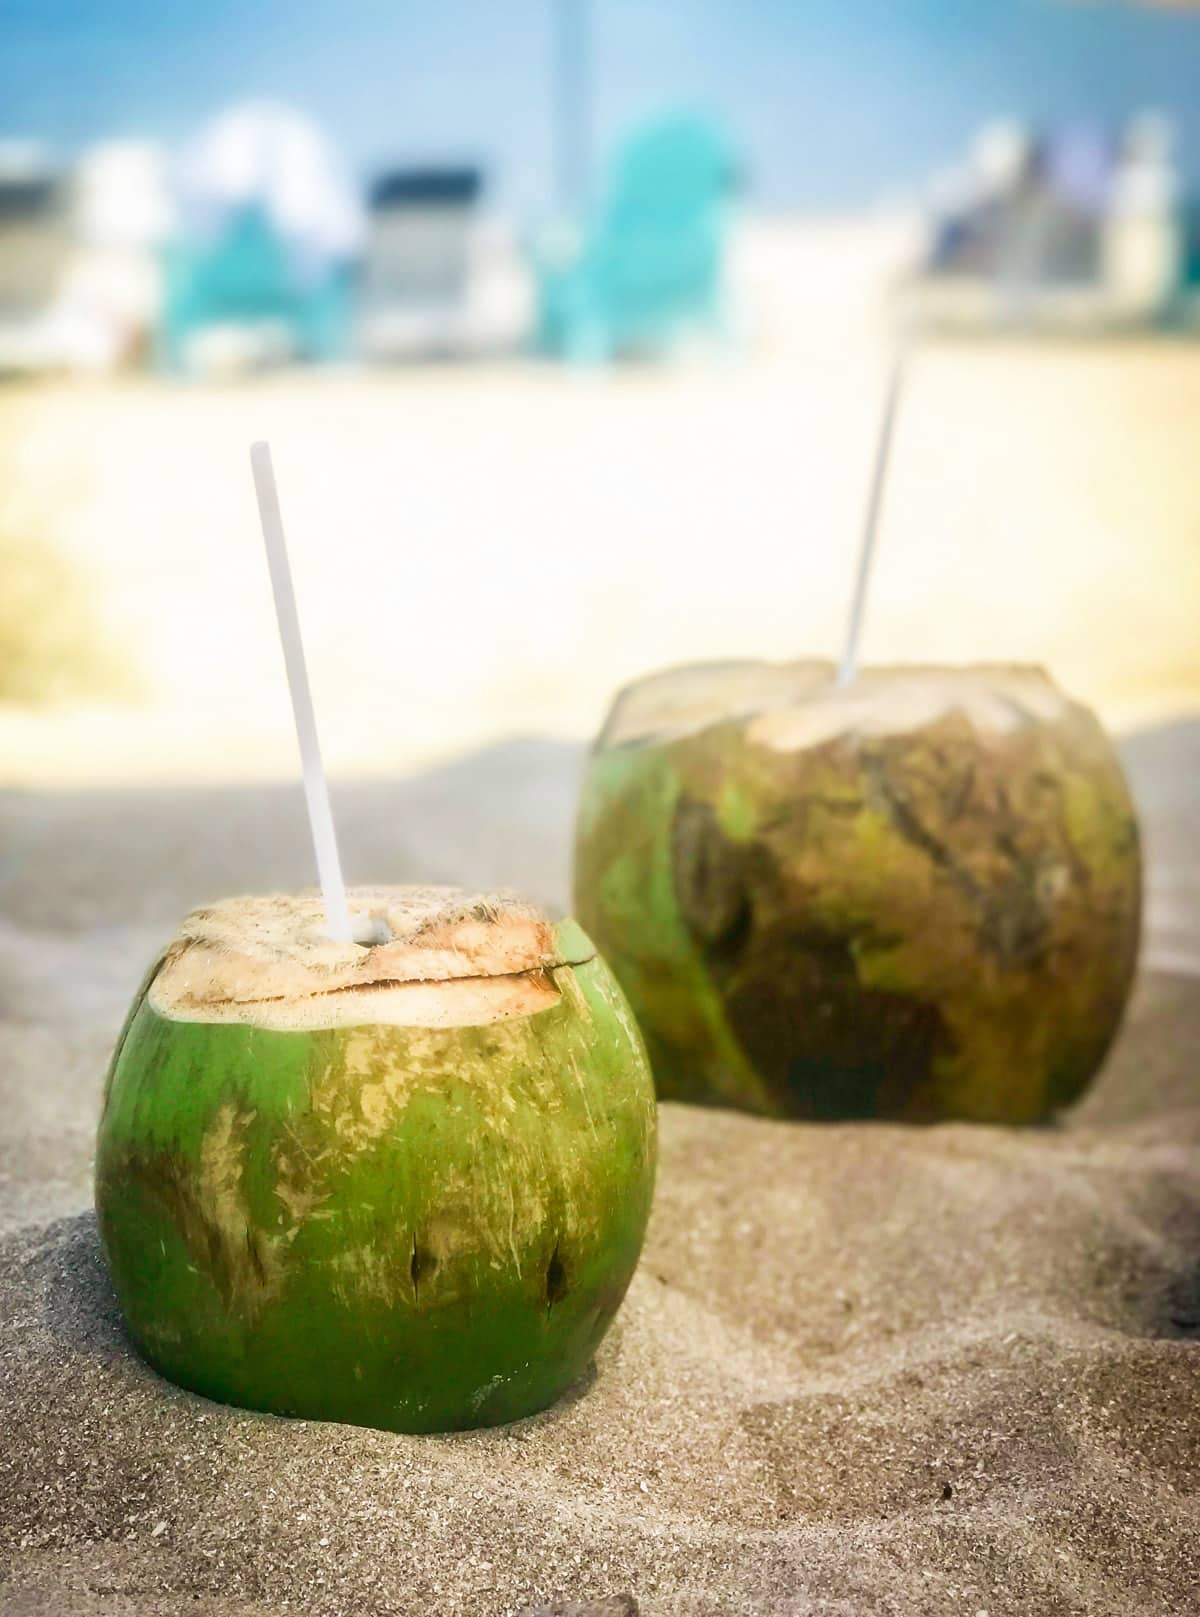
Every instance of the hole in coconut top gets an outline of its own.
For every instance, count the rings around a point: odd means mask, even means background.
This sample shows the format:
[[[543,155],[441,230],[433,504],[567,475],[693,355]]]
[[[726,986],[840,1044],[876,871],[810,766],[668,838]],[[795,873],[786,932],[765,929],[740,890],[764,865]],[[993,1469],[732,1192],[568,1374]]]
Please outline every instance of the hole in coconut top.
[[[379,915],[362,912],[352,913],[350,917],[352,940],[356,944],[371,947],[391,942],[394,935],[385,918]]]
[[[395,934],[385,918],[381,915],[363,911],[350,911],[351,944],[361,947],[372,948],[392,941]],[[323,923],[306,928],[300,937],[312,944],[338,943],[325,931]]]

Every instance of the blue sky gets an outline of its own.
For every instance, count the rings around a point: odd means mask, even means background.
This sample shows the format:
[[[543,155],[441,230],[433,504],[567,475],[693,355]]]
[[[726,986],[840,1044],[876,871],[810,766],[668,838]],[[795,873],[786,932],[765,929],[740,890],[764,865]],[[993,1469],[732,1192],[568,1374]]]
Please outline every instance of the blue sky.
[[[1118,119],[1151,103],[1174,114],[1192,175],[1200,179],[1200,17],[1073,0],[592,0],[595,144],[601,150],[637,117],[665,102],[703,104],[722,115],[741,146],[757,197],[770,204],[823,206],[859,203],[918,182],[931,166],[955,158],[980,118],[1006,112],[1041,122],[1083,118]],[[66,153],[95,136],[138,134],[179,141],[230,99],[263,94],[287,100],[321,119],[336,135],[354,167],[365,174],[391,158],[485,157],[499,195],[523,208],[547,201],[553,185],[552,17],[555,0],[145,0],[0,0],[0,134],[40,134]]]

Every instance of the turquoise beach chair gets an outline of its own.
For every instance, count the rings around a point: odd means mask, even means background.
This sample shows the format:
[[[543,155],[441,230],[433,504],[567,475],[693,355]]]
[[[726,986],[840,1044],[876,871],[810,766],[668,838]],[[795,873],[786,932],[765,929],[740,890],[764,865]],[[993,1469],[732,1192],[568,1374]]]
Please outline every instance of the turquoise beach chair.
[[[723,338],[725,325],[722,271],[727,230],[727,205],[735,168],[721,131],[703,119],[676,115],[640,130],[620,149],[599,215],[572,252],[544,248],[534,256],[538,283],[537,347],[544,353],[582,363],[601,363],[621,353],[667,350],[680,338],[698,331]]]
[[[164,304],[160,351],[165,369],[182,374],[192,369],[191,344],[198,335],[216,328],[232,328],[249,333],[272,331],[290,356],[313,361],[336,359],[345,353],[348,343],[351,287],[347,270],[329,266],[307,275],[272,226],[263,208],[249,205],[233,214],[221,234],[209,244],[186,240],[174,243],[166,255]]]

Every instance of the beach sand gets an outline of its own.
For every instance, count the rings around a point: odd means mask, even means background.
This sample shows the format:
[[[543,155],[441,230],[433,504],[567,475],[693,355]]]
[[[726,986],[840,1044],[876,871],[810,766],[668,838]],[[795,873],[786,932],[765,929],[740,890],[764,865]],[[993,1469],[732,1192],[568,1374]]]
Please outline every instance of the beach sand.
[[[1125,1032],[1096,1089],[1060,1127],[1022,1132],[984,1127],[800,1126],[666,1105],[658,1195],[643,1263],[592,1374],[553,1411],[507,1429],[430,1439],[275,1419],[216,1406],[164,1384],[130,1351],[104,1270],[88,1198],[92,1134],[106,1053],[143,962],[191,903],[241,888],[291,884],[307,858],[299,792],[244,788],[0,794],[0,1116],[0,1610],[15,1617],[456,1613],[726,1614],[1191,1617],[1200,1610],[1200,911],[1191,854],[1200,826],[1200,722],[1135,736],[1125,748],[1151,846],[1149,923],[1143,973]],[[346,785],[336,794],[349,876],[517,885],[547,903],[564,903],[578,748],[527,743],[497,748],[410,783]]]
[[[326,760],[338,776],[392,779],[517,733],[584,739],[598,729],[614,688],[659,666],[712,658],[835,655],[842,641],[887,354],[863,299],[829,315],[825,299],[791,337],[727,367],[625,368],[578,378],[533,363],[356,374],[290,373],[250,383],[168,388],[151,380],[0,389],[0,572],[16,581],[23,547],[48,547],[30,590],[39,601],[61,565],[78,583],[39,608],[51,650],[76,658],[74,703],[38,708],[3,704],[5,612],[29,613],[19,593],[0,599],[0,784],[86,786],[290,778],[294,743],[247,458],[250,440],[271,438]],[[1014,340],[932,344],[913,361],[900,414],[863,652],[867,661],[1038,661],[1119,729],[1153,722],[1200,707],[1200,562],[1195,497],[1200,408],[1200,345],[1159,341],[1034,343]]]

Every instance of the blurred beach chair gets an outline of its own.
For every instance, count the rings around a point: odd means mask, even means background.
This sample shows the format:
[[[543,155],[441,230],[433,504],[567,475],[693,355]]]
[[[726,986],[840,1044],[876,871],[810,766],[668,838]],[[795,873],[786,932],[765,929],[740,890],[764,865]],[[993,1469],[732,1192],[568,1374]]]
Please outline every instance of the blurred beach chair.
[[[1200,328],[1200,196],[1192,195],[1185,200],[1180,209],[1181,262],[1179,306],[1178,312],[1182,324],[1192,329]]]
[[[233,212],[214,241],[178,240],[167,249],[161,356],[166,369],[177,374],[217,371],[242,371],[295,359],[314,361],[341,358],[347,350],[350,298],[349,272],[328,265],[310,273],[280,237],[262,207],[253,204]]]
[[[912,300],[925,322],[941,327],[1095,331],[1144,328],[1171,321],[1180,303],[1181,227],[1169,132],[1161,120],[1150,116],[1133,120],[1119,139],[1092,125],[1069,126],[1038,142],[1027,140],[1025,157],[999,176],[989,176],[975,156],[957,205],[935,211],[928,261]]]
[[[119,138],[92,143],[79,154],[72,177],[75,254],[62,294],[64,325],[71,329],[76,368],[102,372],[145,363],[150,357],[153,338],[160,321],[163,290],[162,247],[170,237],[172,218],[167,151],[156,142]]]
[[[731,152],[720,130],[702,118],[674,115],[640,130],[620,149],[597,217],[577,233],[561,228],[534,245],[534,267],[538,285],[537,346],[541,352],[579,363],[599,363],[624,353],[668,350],[683,337],[699,332],[723,340],[726,326],[722,273],[727,234],[727,205],[735,173]]]
[[[357,300],[357,347],[366,359],[397,359],[419,353],[456,353],[472,346],[470,314],[471,248],[477,205],[482,189],[482,173],[475,167],[394,169],[380,177],[371,190],[368,207],[367,240]]]
[[[175,236],[165,255],[166,288],[158,354],[166,369],[177,372],[242,371],[294,359],[313,361],[340,359],[349,349],[352,269],[362,244],[362,210],[357,191],[325,132],[305,115],[273,102],[249,102],[223,111],[188,144],[174,167]]]
[[[1180,175],[1173,155],[1173,134],[1169,121],[1152,112],[1132,119],[1123,134],[1109,202],[1104,248],[1106,285],[1116,318],[1124,325],[1170,324],[1178,315],[1186,275],[1185,216],[1180,187]]]
[[[1012,161],[1006,174],[988,173],[981,159],[975,160],[975,172],[964,178],[964,193],[957,206],[946,210],[938,221],[928,267],[930,277],[985,279],[1001,290],[1019,288],[1027,298],[1053,286],[1096,284],[1101,276],[1101,240],[1106,202],[1111,183],[1113,155],[1100,134],[1086,126],[1061,131],[1039,146],[1029,143],[1024,157]]]
[[[55,314],[56,298],[69,264],[72,247],[66,184],[34,149],[23,147],[0,151],[0,372],[26,372],[54,368],[63,361]]]

